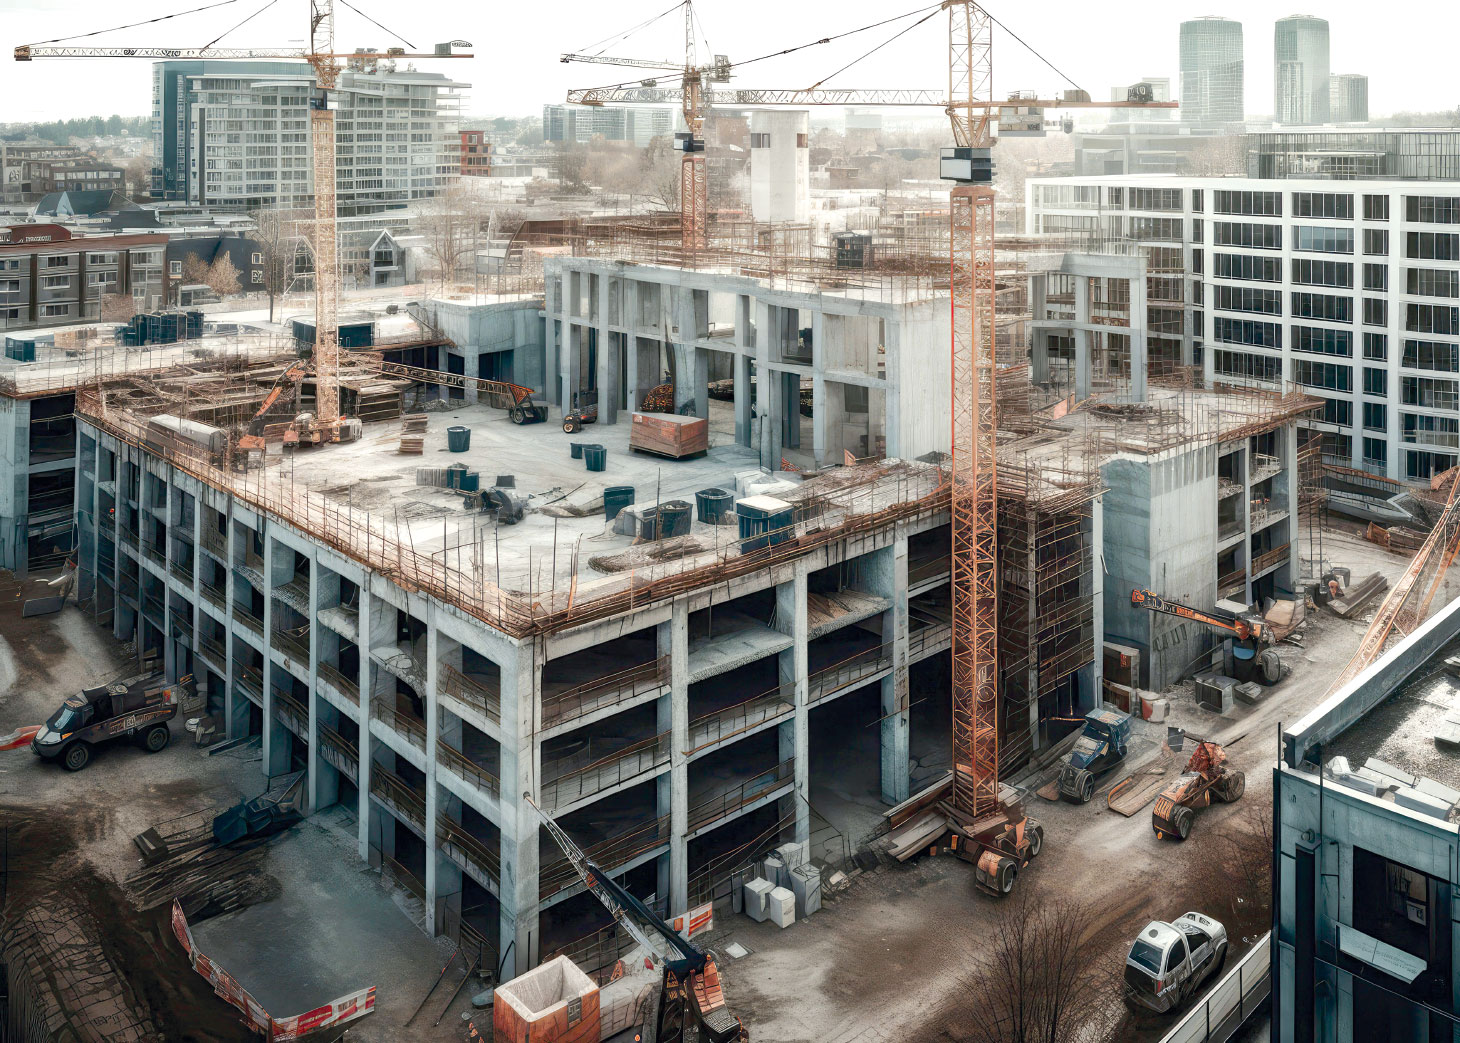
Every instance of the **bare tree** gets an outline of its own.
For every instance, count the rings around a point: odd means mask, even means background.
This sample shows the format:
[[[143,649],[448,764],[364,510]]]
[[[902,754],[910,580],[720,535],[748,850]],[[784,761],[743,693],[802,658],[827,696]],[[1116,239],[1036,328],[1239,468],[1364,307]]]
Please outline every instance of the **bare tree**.
[[[124,165],[123,188],[124,194],[133,201],[150,200],[152,164],[146,157],[138,156],[129,158]]]
[[[676,211],[680,209],[682,158],[670,147],[665,139],[655,138],[641,156],[641,192],[652,202],[667,210]]]
[[[127,322],[137,313],[136,300],[131,294],[124,294],[114,293],[104,295],[100,304],[100,319],[104,322]]]
[[[1239,176],[1246,173],[1247,152],[1245,136],[1228,134],[1205,138],[1193,147],[1189,154],[1187,173],[1193,176]]]
[[[560,147],[558,153],[558,177],[563,186],[570,191],[577,193],[585,193],[589,190],[587,181],[588,167],[587,151],[581,144],[567,143]]]
[[[1094,904],[1065,896],[1036,898],[1028,887],[1016,897],[1007,900],[993,928],[981,936],[980,950],[962,984],[966,990],[959,1002],[960,1008],[974,1016],[958,1018],[947,1034],[963,1043],[1074,1043],[1093,1025],[1114,1015],[1119,1003],[1118,991],[1111,988],[1110,958],[1097,939],[1101,927]]]
[[[262,208],[250,213],[257,227],[252,238],[262,258],[262,287],[269,300],[269,320],[273,322],[276,299],[284,293],[292,277],[292,269],[298,236],[307,231],[306,221],[312,219],[312,214],[301,209],[284,209]]]
[[[445,191],[426,201],[422,208],[420,230],[426,240],[425,250],[443,291],[458,277],[468,258],[473,256],[476,226],[475,206],[469,189],[458,179],[450,184]]]

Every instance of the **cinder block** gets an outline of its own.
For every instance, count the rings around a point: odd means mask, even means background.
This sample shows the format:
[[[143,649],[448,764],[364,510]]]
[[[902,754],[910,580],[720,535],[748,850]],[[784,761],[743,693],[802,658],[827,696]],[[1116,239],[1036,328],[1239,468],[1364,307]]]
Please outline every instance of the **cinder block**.
[[[812,865],[802,865],[791,871],[791,888],[796,900],[796,916],[804,919],[821,908],[821,886],[820,869]]]
[[[784,862],[788,870],[792,871],[806,864],[809,858],[809,842],[789,842],[776,847],[776,852]],[[790,886],[783,882],[782,886]]]
[[[777,887],[770,891],[767,900],[766,917],[778,926],[784,929],[796,921],[796,901],[794,893],[790,890],[782,887]]]
[[[756,878],[745,885],[744,892],[744,911],[753,921],[762,922],[768,917],[768,899],[770,894],[777,886],[771,882],[763,878]]]
[[[761,864],[761,875],[776,886],[785,886],[789,880],[787,873],[787,865],[784,859],[778,854],[771,854],[765,858]]]

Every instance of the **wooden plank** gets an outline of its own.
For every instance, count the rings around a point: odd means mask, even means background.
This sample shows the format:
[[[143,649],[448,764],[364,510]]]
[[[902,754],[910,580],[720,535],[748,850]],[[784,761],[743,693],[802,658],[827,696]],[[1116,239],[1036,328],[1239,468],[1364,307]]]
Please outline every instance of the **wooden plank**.
[[[630,436],[630,448],[676,459],[708,451],[708,426],[706,421],[698,417],[678,416],[673,414],[637,413],[633,414]]]

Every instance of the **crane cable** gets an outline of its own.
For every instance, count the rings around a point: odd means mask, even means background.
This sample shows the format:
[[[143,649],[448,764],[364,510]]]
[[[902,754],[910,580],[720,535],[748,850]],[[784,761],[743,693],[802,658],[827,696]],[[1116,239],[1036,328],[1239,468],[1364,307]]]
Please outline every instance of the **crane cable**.
[[[827,44],[840,39],[929,11],[941,10],[942,4],[933,4],[864,26],[783,50],[770,53],[732,64],[733,69],[771,58],[789,54],[818,45]]]
[[[595,56],[600,55],[610,46],[615,43],[621,42],[637,32],[685,6],[688,0],[683,0],[664,11],[630,27],[621,33],[611,34],[592,43],[580,49],[577,53],[588,54],[592,48],[603,45],[601,50],[597,52]]]
[[[819,80],[808,89],[813,90],[818,88],[827,80],[836,76],[862,61],[912,30],[936,16],[940,11],[934,10],[915,22],[909,25],[827,76]]]
[[[203,6],[116,27],[66,37],[37,41],[25,46],[33,46],[70,41],[155,23],[235,3],[239,0],[220,0],[214,3]]]
[[[1001,22],[986,8],[980,6],[979,9],[996,25],[1011,36],[1015,41],[1019,43],[1048,67],[1077,90],[1083,90],[1077,83],[1057,67],[1034,48]]]
[[[205,50],[212,47],[225,37],[273,5],[278,0],[267,0],[263,7],[259,8],[206,44],[201,49]]]
[[[385,32],[396,38],[409,47],[414,48],[416,45],[399,34],[380,23],[356,7],[347,0],[339,0],[342,4]]]

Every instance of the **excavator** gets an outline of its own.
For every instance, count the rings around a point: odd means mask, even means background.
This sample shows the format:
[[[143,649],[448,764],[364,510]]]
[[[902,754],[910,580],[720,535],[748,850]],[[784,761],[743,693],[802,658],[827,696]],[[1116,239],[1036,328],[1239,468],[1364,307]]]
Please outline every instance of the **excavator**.
[[[238,449],[245,452],[262,450],[266,447],[263,433],[266,425],[265,418],[284,392],[298,384],[308,371],[308,359],[301,359],[284,370],[275,381],[255,414],[249,421],[246,434],[239,438],[237,445]]]
[[[1240,616],[1218,610],[1203,611],[1163,597],[1150,590],[1136,588],[1131,591],[1131,605],[1180,617],[1204,624],[1216,630],[1232,634],[1243,646],[1254,653],[1257,679],[1267,685],[1275,684],[1282,678],[1282,664],[1277,652],[1269,646],[1275,643],[1272,631],[1260,618]]]
[[[623,928],[662,966],[662,985],[640,1033],[635,1038],[645,1043],[687,1043],[696,1037],[703,1043],[749,1043],[748,1031],[726,1006],[714,955],[684,938],[593,863],[545,811],[524,792],[524,799],[535,811],[588,888],[599,899]]]
[[[377,364],[381,375],[397,377],[422,383],[476,390],[481,393],[499,396],[511,402],[506,408],[512,423],[520,425],[546,421],[548,413],[547,406],[533,401],[534,390],[508,382],[472,377],[398,363],[383,361]],[[596,400],[593,413],[596,420]]]
[[[358,440],[363,426],[357,418],[342,417],[331,427],[316,422],[314,414],[305,412],[294,415],[289,421],[283,434],[283,444],[286,448]],[[284,370],[275,381],[258,410],[248,423],[247,433],[239,438],[237,448],[245,454],[263,451],[266,444],[263,436],[267,415],[285,391],[299,384],[310,371],[310,359],[300,359]]]

